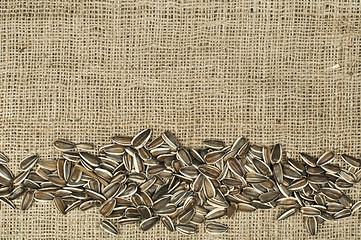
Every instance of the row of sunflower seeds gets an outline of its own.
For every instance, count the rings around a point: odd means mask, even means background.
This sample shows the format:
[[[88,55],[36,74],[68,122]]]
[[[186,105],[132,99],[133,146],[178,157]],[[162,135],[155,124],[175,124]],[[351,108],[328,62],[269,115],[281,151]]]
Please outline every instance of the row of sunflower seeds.
[[[61,157],[57,159],[39,159],[39,155],[32,155],[22,160],[20,164],[21,172],[15,176],[6,165],[9,160],[5,154],[0,153],[0,201],[15,209],[14,200],[22,196],[21,210],[26,210],[32,206],[33,202],[53,202],[56,208],[63,214],[75,209],[85,211],[91,208],[97,208],[103,219],[99,226],[111,234],[118,234],[120,224],[137,223],[142,231],[146,231],[152,228],[157,222],[161,222],[169,231],[178,231],[184,234],[195,234],[200,224],[205,223],[205,231],[212,234],[220,234],[228,231],[227,226],[214,221],[224,216],[231,218],[238,211],[252,212],[258,209],[282,208],[284,212],[276,219],[281,221],[298,212],[302,214],[307,231],[312,235],[316,234],[322,223],[350,216],[361,208],[361,201],[354,202],[344,192],[361,180],[361,160],[345,154],[340,156],[350,167],[342,168],[333,162],[335,155],[328,150],[317,158],[304,153],[299,153],[299,160],[289,158],[279,143],[271,147],[253,145],[245,138],[238,138],[229,147],[221,140],[205,140],[201,149],[183,148],[173,134],[167,131],[151,141],[152,133],[151,129],[145,129],[133,137],[123,136],[116,136],[112,138],[113,143],[101,147],[97,150],[89,143],[75,143],[65,140],[56,140],[53,146],[61,152]]]

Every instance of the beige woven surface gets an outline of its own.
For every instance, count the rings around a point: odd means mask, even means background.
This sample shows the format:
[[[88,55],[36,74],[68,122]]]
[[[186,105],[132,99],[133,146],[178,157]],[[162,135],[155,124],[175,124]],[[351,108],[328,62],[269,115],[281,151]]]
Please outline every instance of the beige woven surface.
[[[324,149],[348,153],[359,157],[361,152],[361,66],[360,61],[361,39],[361,10],[359,1],[320,1],[316,0],[278,1],[139,1],[22,1],[0,0],[0,77],[0,149],[11,157],[10,167],[17,172],[20,160],[31,152],[37,152],[44,158],[55,156],[50,143],[59,136],[75,141],[88,141],[98,145],[110,142],[111,135],[120,134],[133,134],[146,127],[151,127],[158,134],[165,130],[172,130],[184,145],[199,146],[202,138],[222,138],[228,143],[240,136],[247,136],[253,143],[264,144],[281,143],[294,157],[299,150],[319,155]],[[0,219],[0,239],[258,239],[312,239],[305,230],[299,214],[279,223],[274,220],[279,210],[258,211],[254,213],[239,213],[232,219],[222,219],[230,226],[229,233],[219,236],[206,234],[201,226],[199,234],[190,237],[168,231],[160,224],[144,234],[133,224],[120,227],[121,236],[113,237],[103,232],[98,226],[100,216],[95,210],[87,212],[74,211],[64,217],[55,211],[53,205],[36,203],[29,211],[12,210],[1,204]],[[316,239],[360,239],[361,214],[352,217],[323,224]],[[361,199],[360,186],[351,191],[353,199]]]

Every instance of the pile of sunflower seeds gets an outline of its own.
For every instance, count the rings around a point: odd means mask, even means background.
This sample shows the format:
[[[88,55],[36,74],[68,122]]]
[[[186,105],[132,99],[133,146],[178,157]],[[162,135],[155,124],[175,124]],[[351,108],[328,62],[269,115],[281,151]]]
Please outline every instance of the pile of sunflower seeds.
[[[340,156],[349,166],[347,170],[332,162],[336,155],[328,151],[317,158],[304,153],[299,154],[299,160],[290,159],[279,144],[269,147],[253,145],[245,138],[237,138],[231,146],[225,146],[224,142],[219,140],[205,140],[203,149],[192,149],[181,147],[173,134],[167,131],[151,141],[152,130],[147,129],[138,133],[135,137],[117,136],[113,137],[113,143],[95,150],[93,145],[86,143],[75,143],[65,140],[55,140],[54,147],[61,151],[61,157],[57,159],[39,159],[38,155],[29,156],[20,162],[22,172],[15,176],[6,165],[9,160],[5,154],[0,153],[0,201],[15,209],[14,200],[22,196],[21,210],[28,210],[34,201],[43,202],[53,202],[56,208],[63,214],[75,209],[83,211],[96,207],[103,218],[99,226],[111,234],[118,234],[119,224],[138,223],[141,230],[147,231],[160,221],[169,231],[178,231],[184,234],[195,234],[200,224],[205,223],[205,231],[212,234],[219,234],[228,231],[227,226],[213,221],[224,216],[231,218],[238,211],[252,212],[258,209],[269,209],[278,206],[285,210],[276,220],[284,220],[297,212],[301,212],[306,228],[311,235],[315,235],[323,222],[348,217],[361,208],[361,201],[355,203],[343,192],[361,180],[361,160],[344,154]]]

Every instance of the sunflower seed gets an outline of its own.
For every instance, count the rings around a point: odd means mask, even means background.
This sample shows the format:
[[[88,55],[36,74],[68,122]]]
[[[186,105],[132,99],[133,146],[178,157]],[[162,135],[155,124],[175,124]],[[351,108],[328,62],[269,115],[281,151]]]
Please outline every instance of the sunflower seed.
[[[281,146],[278,144],[276,144],[272,150],[271,153],[271,159],[270,159],[272,163],[279,163],[281,161],[283,152]]]
[[[108,220],[102,220],[100,224],[101,228],[102,228],[107,232],[111,234],[116,235],[118,234],[118,230],[114,224]]]
[[[247,149],[249,143],[248,140],[242,137],[241,137],[237,139],[236,139],[232,145],[231,149],[229,150],[231,151],[235,150],[237,153],[237,154],[242,156],[245,149]]]
[[[284,183],[283,182],[283,177],[284,177],[283,173],[283,169],[281,163],[278,162],[278,163],[273,164],[273,171],[275,178],[276,181],[280,184]]]
[[[110,184],[104,188],[103,187],[102,194],[103,194],[105,198],[111,198],[115,196],[119,193],[121,188],[121,184],[118,182],[114,182]]]
[[[0,165],[0,176],[4,178],[9,181],[13,180],[14,176],[10,169],[5,165],[1,164]]]
[[[153,216],[155,217],[148,218],[144,220],[140,223],[140,229],[144,231],[146,231],[150,229],[158,222],[159,218],[158,216]]]
[[[30,156],[24,159],[20,162],[20,168],[25,171],[30,169],[36,164],[38,159],[38,155],[34,155]]]
[[[17,186],[19,187],[15,188],[7,198],[10,200],[13,200],[18,198],[23,195],[26,191],[26,188],[22,186]]]
[[[63,179],[57,176],[48,176],[48,180],[54,184],[54,185],[59,186],[61,187],[66,185],[66,181]]]
[[[226,214],[226,209],[224,208],[217,208],[215,209],[214,209],[208,213],[205,217],[207,220],[210,220],[222,217],[223,216]]]
[[[297,203],[297,199],[294,197],[284,197],[286,198],[281,198],[277,200],[277,204],[282,205],[296,205]]]
[[[296,180],[290,185],[288,187],[289,190],[294,191],[300,190],[307,186],[308,182],[305,178],[300,178],[302,179]]]
[[[29,209],[32,204],[34,200],[34,192],[30,190],[27,190],[24,195],[23,198],[22,202],[21,207],[22,210],[26,210]]]
[[[204,175],[205,176],[211,179],[217,179],[219,176],[221,172],[221,170],[215,166],[213,165],[212,165],[203,164],[198,167],[198,171]]]
[[[288,163],[294,168],[298,171],[300,172],[304,172],[305,171],[305,167],[302,162],[291,159],[288,159]]]
[[[264,193],[259,196],[259,200],[263,203],[266,203],[271,202],[275,200],[276,200],[279,195],[279,192],[275,191],[269,191],[271,192]]]
[[[351,208],[353,204],[352,200],[346,195],[344,194],[343,193],[339,199],[339,202],[344,206],[347,208]]]
[[[38,164],[41,168],[51,171],[55,171],[57,168],[57,161],[54,159],[40,159],[38,160]]]
[[[318,225],[317,221],[315,217],[307,217],[306,220],[306,227],[308,231],[310,234],[311,235],[315,235],[317,233],[318,229]]]
[[[103,203],[100,207],[99,210],[100,214],[101,214],[106,217],[107,216],[111,214],[111,213],[114,209],[116,204],[116,200],[114,198],[110,198],[104,202]]]
[[[221,234],[227,231],[228,229],[229,228],[225,225],[219,223],[213,222],[209,222],[208,224],[207,222],[205,229],[207,233],[214,234]]]
[[[131,143],[132,139],[132,137],[124,136],[114,136],[112,139],[115,143],[123,146],[129,146],[133,143]]]
[[[360,202],[353,203],[349,196],[342,192],[361,180],[361,161],[343,153],[340,157],[351,166],[347,169],[331,163],[335,156],[332,152],[326,151],[318,159],[305,153],[300,153],[301,161],[289,159],[290,155],[283,150],[280,144],[269,147],[251,144],[246,138],[237,138],[231,146],[226,146],[222,140],[204,140],[205,149],[190,149],[180,146],[173,134],[167,131],[150,143],[152,131],[146,128],[134,137],[117,136],[113,137],[113,143],[100,147],[95,154],[94,145],[87,143],[73,143],[62,139],[54,141],[54,147],[62,151],[60,159],[39,159],[38,155],[30,156],[21,161],[20,166],[24,171],[14,177],[11,171],[4,165],[9,159],[0,152],[0,200],[11,207],[16,208],[12,201],[24,194],[21,209],[25,210],[29,208],[33,201],[53,201],[57,209],[64,214],[77,208],[84,211],[96,206],[106,219],[100,224],[108,233],[117,234],[118,230],[110,220],[115,220],[122,224],[140,221],[140,229],[147,231],[159,220],[171,231],[176,230],[184,234],[192,234],[198,231],[196,226],[209,220],[221,218],[224,214],[231,218],[237,210],[249,212],[259,209],[269,209],[279,206],[285,211],[276,219],[283,220],[300,210],[305,218],[305,223],[310,234],[315,235],[319,225],[324,221],[347,217],[361,208]],[[227,226],[209,221],[206,225],[206,232],[214,234],[226,232]]]
[[[171,148],[175,150],[178,149],[179,145],[179,144],[176,139],[174,135],[171,132],[167,131],[162,134],[162,137],[166,144],[168,144]]]
[[[302,176],[302,174],[300,173],[294,168],[290,165],[288,164],[284,164],[283,167],[283,173],[284,177],[291,179],[300,179]]]
[[[148,144],[147,149],[151,150],[160,146],[164,143],[164,141],[162,137],[163,136],[160,136],[158,137],[153,140]]]
[[[309,175],[308,180],[310,183],[319,184],[323,184],[328,182],[328,178],[324,175]]]
[[[361,161],[360,160],[346,154],[342,154],[341,157],[345,162],[351,166],[353,166],[359,168],[360,168],[361,164]]]
[[[217,151],[214,151],[207,153],[204,157],[206,161],[207,164],[214,164],[223,159],[224,155],[225,155],[223,151],[221,150]]]
[[[234,174],[238,176],[242,176],[242,178],[245,174],[245,170],[240,163],[236,158],[229,158],[227,161],[227,163],[229,170],[233,172]]]
[[[99,158],[99,157],[96,156],[87,152],[81,152],[79,153],[81,157],[86,163],[92,167],[98,167],[100,165],[101,161]]]
[[[86,142],[82,143],[77,143],[76,146],[77,149],[83,151],[90,151],[94,150],[94,146],[92,144],[88,143],[84,143]]]
[[[137,210],[142,217],[147,219],[148,218],[152,217],[152,215],[151,211],[148,207],[144,205],[141,205],[137,207]]]
[[[174,223],[169,216],[162,216],[160,220],[161,220],[161,221],[168,230],[172,232],[175,231],[175,227]]]
[[[339,190],[332,188],[321,188],[320,191],[326,196],[331,199],[336,200],[340,199],[341,195],[342,197],[342,192]]]
[[[185,166],[180,169],[180,173],[184,175],[185,176],[192,178],[196,178],[197,177],[199,172],[198,171],[194,166]]]
[[[134,170],[138,173],[143,172],[145,167],[144,168],[144,163],[143,161],[137,153],[135,155],[134,153],[133,160],[133,164]]]
[[[339,174],[346,182],[351,183],[351,184],[356,183],[356,178],[354,174],[343,169],[339,172]]]
[[[54,195],[48,192],[36,191],[35,191],[34,195],[34,199],[37,201],[45,202],[48,201],[52,201],[54,199]]]
[[[316,165],[317,159],[305,153],[300,153],[300,156],[303,161],[307,164],[312,167],[316,167]]]
[[[301,207],[301,213],[305,216],[319,216],[321,213],[322,212],[318,209],[317,208],[308,206],[309,207]]]
[[[144,146],[148,141],[151,137],[152,131],[150,129],[146,129],[140,132],[132,139],[131,144],[137,149],[138,149]]]
[[[204,140],[203,143],[206,147],[217,150],[222,150],[220,149],[224,148],[224,142],[220,140],[215,140],[209,139],[211,140]]]
[[[65,213],[66,213],[75,209],[79,207],[83,201],[82,200],[78,200],[72,203],[65,209]]]
[[[197,228],[195,226],[188,224],[180,224],[176,225],[176,230],[183,234],[188,235],[189,235],[197,233]]]
[[[54,141],[54,144],[53,144],[56,149],[62,151],[67,151],[74,150],[76,146],[75,144],[69,141],[61,139]]]
[[[295,208],[291,208],[287,210],[282,213],[277,219],[279,221],[283,220],[291,216],[297,212],[297,209]]]
[[[361,208],[361,201],[358,201],[352,205],[351,209],[351,213],[353,214]]]
[[[316,165],[321,166],[327,164],[328,164],[333,160],[334,156],[334,155],[331,151],[327,151],[323,153],[319,158],[316,163]]]
[[[204,178],[203,187],[204,192],[206,197],[208,198],[212,198],[216,195],[216,191],[214,186],[210,179],[206,178]]]
[[[123,155],[125,151],[125,149],[122,145],[116,144],[109,144],[111,145],[107,145],[100,148],[99,151],[103,152],[108,155],[115,156]]]
[[[346,209],[346,208],[334,214],[334,218],[337,219],[343,218],[347,217],[351,215],[351,211],[350,209]]]
[[[195,213],[194,209],[190,209],[186,211],[184,210],[182,211],[178,217],[180,223],[183,224],[189,223],[190,221],[193,217]]]
[[[67,214],[66,213],[65,211],[67,207],[64,201],[62,201],[64,200],[58,197],[55,197],[57,198],[53,198],[55,199],[53,200],[56,207],[59,211],[60,212],[63,214]]]
[[[260,160],[256,159],[253,159],[253,164],[260,174],[267,175],[268,177],[271,173],[271,170],[269,166],[270,165],[268,165],[264,162]]]
[[[185,165],[189,165],[193,164],[191,162],[191,156],[188,152],[187,150],[183,149],[179,149],[177,152],[176,156],[178,160],[185,164]]]
[[[322,165],[321,168],[325,170],[327,172],[332,174],[336,174],[340,172],[341,170],[339,166],[332,164],[324,164],[326,165]]]
[[[255,211],[257,208],[254,206],[250,204],[244,203],[238,203],[237,206],[238,204],[237,210],[241,211],[250,212]]]
[[[261,174],[259,174],[255,172],[249,172],[246,174],[246,178],[245,178],[248,183],[259,183],[267,181],[268,179],[267,177]]]
[[[342,210],[343,208],[344,210],[344,206],[342,204],[334,202],[329,202],[331,203],[327,203],[327,212],[330,213],[335,213]]]
[[[160,209],[156,210],[153,207],[153,209],[157,214],[161,216],[166,215],[170,215],[174,214],[177,210],[177,208],[175,204],[167,204],[166,206]]]
[[[9,199],[6,197],[0,197],[0,201],[11,207],[12,209],[16,209],[16,205]]]
[[[238,209],[238,205],[234,202],[230,202],[229,206],[227,207],[226,212],[228,218],[232,218],[237,210]]]

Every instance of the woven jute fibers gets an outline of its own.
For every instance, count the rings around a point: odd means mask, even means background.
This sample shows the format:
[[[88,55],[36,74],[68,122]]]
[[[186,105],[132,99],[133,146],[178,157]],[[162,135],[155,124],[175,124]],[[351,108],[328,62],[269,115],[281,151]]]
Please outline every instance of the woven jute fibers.
[[[361,149],[361,71],[360,60],[361,38],[360,1],[321,1],[317,0],[261,1],[148,1],[12,1],[1,0],[0,5],[1,68],[0,101],[0,150],[11,157],[10,168],[18,172],[21,159],[31,153],[38,152],[42,158],[54,157],[57,153],[52,146],[52,141],[59,137],[78,142],[92,142],[98,146],[109,142],[114,134],[132,135],[144,128],[152,128],[156,136],[166,129],[174,132],[184,146],[199,146],[204,138],[218,138],[230,143],[239,136],[245,136],[254,143],[268,145],[280,142],[295,158],[300,150],[316,155],[327,149],[360,157]],[[299,214],[279,223],[275,221],[280,209],[237,214],[233,219],[222,219],[230,228],[227,234],[216,236],[207,234],[201,225],[199,234],[188,236],[169,232],[160,224],[144,234],[133,224],[120,227],[120,236],[111,236],[99,229],[100,214],[93,210],[83,212],[76,210],[63,217],[51,204],[36,203],[29,211],[14,211],[2,204],[0,214],[0,239],[234,239],[359,239],[361,235],[361,215],[357,214],[349,218],[325,223],[317,236],[313,238],[308,235]],[[355,201],[361,199],[360,187],[355,187],[350,194]]]

